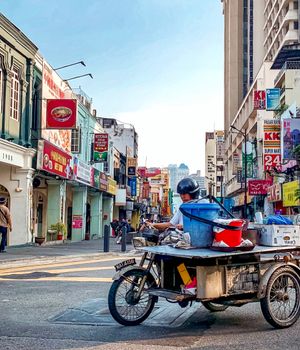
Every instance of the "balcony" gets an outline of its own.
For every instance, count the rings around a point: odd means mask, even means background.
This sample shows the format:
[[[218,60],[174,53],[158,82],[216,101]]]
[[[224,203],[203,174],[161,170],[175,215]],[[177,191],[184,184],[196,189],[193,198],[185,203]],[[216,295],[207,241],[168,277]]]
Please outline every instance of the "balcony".
[[[274,80],[274,86],[276,86],[278,82],[279,82],[283,75],[286,71],[287,70],[300,70],[300,61],[286,61],[282,67],[278,74]]]

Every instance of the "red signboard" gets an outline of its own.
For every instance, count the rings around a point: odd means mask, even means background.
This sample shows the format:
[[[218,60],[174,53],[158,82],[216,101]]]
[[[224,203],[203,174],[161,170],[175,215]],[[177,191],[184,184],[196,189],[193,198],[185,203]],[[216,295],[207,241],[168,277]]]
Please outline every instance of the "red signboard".
[[[47,129],[72,129],[76,128],[77,104],[77,99],[47,99],[46,126]]]
[[[270,180],[249,180],[248,183],[248,187],[249,195],[263,195],[267,194],[268,190],[268,188],[272,185],[272,181]]]
[[[282,167],[281,162],[281,154],[264,154],[264,170],[273,170],[274,168],[278,170],[279,171],[281,171]]]
[[[97,134],[94,134],[94,151],[100,152],[104,152],[108,150],[108,134],[106,133],[101,133]]]
[[[73,215],[72,220],[72,228],[77,229],[78,229],[82,228],[83,220],[82,216],[80,215]]]
[[[268,188],[268,193],[267,191],[268,197],[269,202],[277,202],[282,200],[281,184],[280,183],[276,183],[274,184]]]
[[[265,109],[266,94],[264,90],[254,90],[254,109],[260,109],[258,110]]]
[[[70,163],[72,156],[65,152],[48,142],[44,140],[39,140],[38,147],[38,157],[37,168],[59,176],[65,178],[69,178],[71,175],[71,170]]]

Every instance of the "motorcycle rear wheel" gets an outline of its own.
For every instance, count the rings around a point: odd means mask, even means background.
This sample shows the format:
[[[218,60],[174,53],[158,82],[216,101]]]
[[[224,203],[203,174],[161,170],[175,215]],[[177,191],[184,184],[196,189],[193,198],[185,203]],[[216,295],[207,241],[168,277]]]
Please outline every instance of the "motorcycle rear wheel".
[[[126,272],[117,280],[114,281],[109,291],[108,298],[108,304],[110,312],[113,318],[119,323],[126,326],[132,326],[137,325],[144,321],[149,316],[153,309],[156,301],[155,297],[147,293],[147,289],[156,287],[156,283],[152,275],[148,273],[146,281],[140,297],[136,295],[143,277],[145,276],[146,272],[138,269],[134,269]]]

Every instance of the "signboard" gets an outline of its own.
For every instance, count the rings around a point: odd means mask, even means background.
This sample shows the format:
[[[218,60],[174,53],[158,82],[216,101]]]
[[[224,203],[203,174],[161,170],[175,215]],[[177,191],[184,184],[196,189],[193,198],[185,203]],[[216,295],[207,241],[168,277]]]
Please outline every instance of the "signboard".
[[[245,173],[244,175],[245,169],[245,161],[246,160],[247,160],[247,178],[252,178],[253,176],[253,160],[252,143],[248,141],[247,140],[246,147],[246,158],[247,159],[245,159],[245,144],[243,144],[242,151],[242,176],[245,177]]]
[[[99,134],[94,134],[93,156],[94,163],[95,162],[103,162],[107,161],[108,155],[108,134],[106,133],[97,133]]]
[[[116,195],[117,187],[117,182],[110,177],[107,178],[108,184],[107,192],[113,195]]]
[[[59,176],[63,178],[69,178],[71,175],[71,164],[72,156],[44,140],[39,140],[38,145],[37,168]]]
[[[240,157],[239,153],[235,152],[237,153],[233,153],[232,160],[232,173],[233,175],[237,175],[238,167],[240,167]]]
[[[131,196],[136,196],[137,194],[137,178],[135,177],[131,177],[133,178],[129,178],[129,185],[131,189]]]
[[[269,202],[277,202],[282,200],[281,184],[280,183],[276,183],[272,185],[268,188],[267,195],[267,197]]]
[[[242,183],[243,182],[242,169],[240,168],[238,168],[237,173],[237,181],[238,183]]]
[[[74,159],[74,169],[75,179],[79,182],[89,185],[91,185],[91,166],[80,160],[76,157]]]
[[[102,172],[100,172],[100,177],[99,175],[100,183],[100,187],[99,187],[101,191],[105,191],[106,192],[108,188],[108,178],[106,174]]]
[[[71,152],[71,130],[61,129],[46,129],[47,113],[47,100],[52,99],[72,99],[72,92],[68,84],[60,78],[58,74],[54,71],[50,65],[48,65],[44,60],[42,69],[43,73],[42,84],[42,121],[41,134],[42,138],[48,141],[59,148],[69,153]]]
[[[77,106],[77,99],[47,99],[46,128],[49,129],[72,129],[76,128]]]
[[[99,189],[100,185],[100,171],[97,169],[93,167],[91,169],[91,186],[96,188]]]
[[[281,161],[280,138],[280,121],[272,119],[273,120],[264,120],[264,144],[263,142],[264,153],[263,157],[264,163],[264,170],[271,170],[275,168],[280,171],[281,169]]]
[[[266,110],[272,111],[277,110],[280,106],[280,101],[281,89],[279,88],[272,88],[266,90]]]
[[[283,118],[285,119],[281,119],[281,150],[283,159],[290,160],[295,159],[295,156],[293,154],[293,150],[296,146],[300,145],[300,118],[297,119],[293,118]]]
[[[299,206],[300,204],[300,200],[296,200],[296,197],[295,192],[300,188],[300,184],[298,180],[296,180],[294,181],[282,184],[283,196],[283,205],[284,207]]]
[[[272,181],[270,180],[249,180],[248,183],[248,189],[249,195],[263,195],[267,194],[268,190],[268,186],[269,188],[272,184]]]
[[[80,215],[73,215],[72,218],[72,228],[75,229],[80,229],[82,228],[83,220],[82,216]]]
[[[132,157],[127,157],[127,175],[130,176],[136,176],[137,163],[137,159]]]
[[[264,90],[254,90],[254,109],[260,110],[264,110],[265,109],[266,99],[266,94]]]

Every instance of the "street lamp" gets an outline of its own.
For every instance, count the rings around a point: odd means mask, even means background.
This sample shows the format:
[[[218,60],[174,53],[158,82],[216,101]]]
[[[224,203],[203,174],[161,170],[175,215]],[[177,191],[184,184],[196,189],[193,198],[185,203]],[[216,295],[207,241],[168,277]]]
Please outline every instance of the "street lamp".
[[[91,73],[86,73],[88,74],[85,74],[73,77],[66,79],[62,80],[66,82],[67,82],[67,81],[79,78],[86,76],[90,76],[92,80],[93,78],[93,77]]]
[[[83,62],[85,61],[80,61],[73,63],[62,66],[54,69],[54,71],[58,71],[57,70],[65,68],[71,66],[79,64],[83,64],[81,65],[85,66],[87,65]]]
[[[247,219],[247,138],[246,129],[243,131],[239,129],[234,126],[230,126],[230,128],[235,130],[242,134],[244,139],[245,148],[245,152],[244,171],[244,205],[243,214],[243,218]]]

